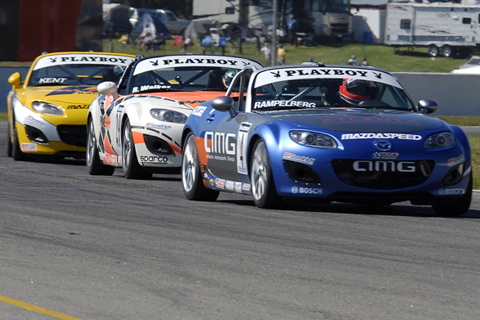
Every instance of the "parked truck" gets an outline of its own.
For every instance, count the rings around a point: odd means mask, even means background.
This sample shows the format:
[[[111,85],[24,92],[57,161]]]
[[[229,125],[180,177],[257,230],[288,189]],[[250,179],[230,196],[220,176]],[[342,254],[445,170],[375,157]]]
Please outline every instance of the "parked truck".
[[[386,38],[385,43],[393,47],[397,50],[401,47],[428,47],[428,52],[430,56],[435,57],[440,55],[446,57],[451,57],[457,54],[466,55],[480,45],[480,5],[474,4],[444,3],[387,3],[386,28],[385,32]]]

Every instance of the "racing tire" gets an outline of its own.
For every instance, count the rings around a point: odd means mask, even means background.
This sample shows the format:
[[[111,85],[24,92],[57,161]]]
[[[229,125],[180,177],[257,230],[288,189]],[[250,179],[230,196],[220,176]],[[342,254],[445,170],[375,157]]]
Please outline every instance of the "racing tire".
[[[275,208],[279,207],[284,203],[283,198],[279,197],[275,188],[269,157],[265,144],[262,140],[258,140],[255,144],[252,152],[250,164],[250,175],[252,195],[253,195],[255,205],[260,208]]]
[[[200,169],[200,163],[194,135],[190,132],[187,136],[182,150],[183,154],[181,172],[182,187],[185,195],[188,200],[211,201],[215,201],[219,195],[219,191],[206,188],[202,179]]]
[[[124,175],[126,179],[148,179],[152,177],[152,173],[147,171],[138,163],[133,136],[130,123],[127,118],[123,127],[122,136],[122,146],[123,164],[122,166]]]
[[[16,161],[23,161],[27,159],[27,155],[21,151],[20,145],[17,132],[15,120],[14,121],[14,135],[12,145],[12,158]]]
[[[455,202],[451,204],[432,205],[433,209],[438,216],[447,217],[452,217],[459,216],[465,214],[469,210],[472,198],[473,184],[473,179],[471,174],[466,192],[464,196]]]
[[[12,157],[12,143],[10,133],[10,123],[8,123],[7,126],[7,148],[6,153],[7,157]]]
[[[86,162],[87,170],[90,175],[113,175],[115,169],[114,167],[103,164],[100,159],[98,149],[97,142],[95,134],[93,120],[89,119],[87,127],[87,139]]]

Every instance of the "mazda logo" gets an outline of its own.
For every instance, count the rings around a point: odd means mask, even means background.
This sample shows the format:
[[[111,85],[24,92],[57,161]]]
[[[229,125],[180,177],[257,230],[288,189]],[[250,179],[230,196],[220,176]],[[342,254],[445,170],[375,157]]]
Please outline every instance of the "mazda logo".
[[[375,142],[375,144],[376,148],[381,151],[389,151],[392,147],[391,143],[389,141],[383,140],[379,140]]]

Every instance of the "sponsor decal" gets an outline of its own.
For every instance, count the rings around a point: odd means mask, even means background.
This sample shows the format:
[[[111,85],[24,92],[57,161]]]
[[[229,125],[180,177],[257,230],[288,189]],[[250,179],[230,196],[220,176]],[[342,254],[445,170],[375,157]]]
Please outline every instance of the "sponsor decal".
[[[465,160],[464,156],[462,155],[459,156],[454,158],[452,158],[447,160],[447,164],[450,168],[451,167],[464,162]]]
[[[234,190],[234,182],[232,181],[226,181],[225,188],[227,190]]]
[[[292,186],[291,191],[294,194],[310,194],[319,195],[323,194],[323,189],[321,188],[303,187]]]
[[[358,172],[401,172],[405,173],[412,172],[416,172],[416,167],[415,162],[409,161],[389,161],[379,160],[375,161],[371,160],[358,160],[353,163],[353,169]]]
[[[237,156],[237,171],[239,174],[246,175],[248,174],[247,169],[247,152],[248,142],[247,144],[249,132],[253,124],[247,122],[243,122],[240,126],[238,131]]]
[[[89,107],[89,105],[69,105],[68,104],[67,109],[88,109]]]
[[[247,183],[243,183],[242,187],[242,191],[249,192],[251,191],[251,184]]]
[[[254,107],[254,109],[270,108],[281,107],[289,107],[310,108],[315,108],[316,104],[311,102],[301,101],[276,100],[271,100],[273,101],[267,101],[255,102]]]
[[[322,125],[346,124],[356,124],[360,123],[373,124],[381,124],[400,125],[417,126],[421,126],[420,122],[413,120],[409,120],[394,118],[380,118],[370,117],[358,118],[346,117],[338,116],[340,117],[326,118],[322,121]]]
[[[140,156],[140,159],[142,163],[156,163],[161,164],[168,163],[168,157],[164,156]]]
[[[28,115],[27,118],[28,121],[38,126],[44,127],[45,125],[44,121],[36,118],[31,115]]]
[[[69,55],[60,55],[44,57],[42,58],[35,64],[34,69],[35,70],[51,66],[67,64],[89,64],[112,65],[121,65],[125,66],[134,61],[134,57],[122,57],[106,55],[77,54],[73,54]]]
[[[378,150],[383,151],[388,151],[392,148],[392,144],[388,141],[384,140],[379,140],[374,143],[374,144]]]
[[[139,87],[135,87],[132,89],[132,93],[137,93],[142,91],[153,90],[157,90],[168,89],[172,87],[169,85],[143,85]]]
[[[145,129],[153,129],[167,131],[171,129],[172,127],[169,125],[163,124],[147,123],[145,127]]]
[[[35,152],[37,151],[37,145],[33,143],[21,143],[21,147],[22,151]]]
[[[215,183],[216,187],[219,189],[225,189],[225,180],[223,179],[216,178]]]
[[[304,163],[309,165],[313,165],[315,161],[315,158],[313,158],[305,156],[299,156],[295,154],[289,152],[285,152],[283,156],[284,161],[285,160],[296,161],[294,162]]]
[[[192,112],[191,115],[201,117],[206,109],[208,108],[204,106],[198,106],[200,107],[196,107]]]
[[[235,182],[235,183],[234,187],[236,192],[239,193],[243,192],[242,191],[242,182]]]
[[[210,175],[208,182],[209,183],[211,187],[215,187],[215,178],[211,176]]]
[[[97,94],[97,89],[95,88],[89,88],[83,87],[74,86],[70,87],[64,88],[57,90],[56,90],[48,94],[47,95],[47,96],[54,95],[73,94]]]
[[[408,140],[412,140],[417,141],[422,139],[421,135],[408,134],[398,133],[350,133],[348,134],[342,134],[341,139],[342,140],[366,139],[389,139]]]
[[[160,62],[164,65],[183,65],[188,64],[192,65],[205,64],[215,64],[231,66],[237,66],[238,60],[234,60],[219,58],[221,59],[201,58],[186,58],[180,59],[164,59]],[[158,65],[160,61],[154,60],[156,61],[151,61],[152,65]]]
[[[47,78],[40,78],[39,80],[39,84],[47,84],[49,83],[60,84],[58,83],[62,84],[68,79],[66,78],[60,78],[51,77]]]
[[[207,153],[211,153],[231,155],[235,155],[236,135],[232,133],[215,132],[211,132],[207,131],[205,134],[204,145],[205,150]]]
[[[465,194],[465,190],[461,188],[447,188],[443,189],[439,189],[439,194],[442,195],[461,195]]]
[[[109,154],[105,154],[104,157],[104,163],[107,164],[116,164],[118,163],[118,159],[116,155]]]
[[[376,152],[372,154],[372,159],[377,159],[390,160],[394,160],[398,158],[399,157],[399,153],[391,152]]]
[[[255,84],[255,88],[270,83],[280,81],[286,81],[294,79],[307,79],[330,78],[342,79],[346,77],[350,78],[368,80],[387,83],[397,87],[401,87],[400,86],[393,76],[389,75],[389,74],[374,70],[367,70],[351,68],[322,68],[301,67],[297,68],[287,68],[283,69],[266,71],[258,75]]]

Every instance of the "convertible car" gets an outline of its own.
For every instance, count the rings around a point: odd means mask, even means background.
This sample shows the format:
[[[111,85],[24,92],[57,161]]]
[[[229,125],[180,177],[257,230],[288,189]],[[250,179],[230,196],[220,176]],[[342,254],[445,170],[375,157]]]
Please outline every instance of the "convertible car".
[[[257,62],[246,58],[208,55],[169,55],[140,58],[126,70],[118,86],[113,82],[105,82],[98,85],[99,96],[92,102],[88,114],[88,135],[86,161],[88,172],[93,175],[111,175],[116,167],[122,168],[124,176],[128,179],[149,178],[154,172],[179,172],[182,156],[180,142],[183,126],[187,118],[197,105],[225,93],[228,83],[238,71],[248,65],[258,68],[262,66]]]
[[[433,100],[424,99],[415,104],[399,82],[389,72],[369,67],[339,66],[326,66],[321,63],[306,63],[301,65],[264,68],[264,69],[245,68],[235,76],[226,94],[196,107],[184,126],[182,137],[183,160],[181,169],[184,194],[191,200],[215,200],[220,191],[253,195],[254,204],[263,208],[280,206],[286,200],[293,201],[301,199],[320,203],[341,202],[375,205],[389,205],[396,202],[409,201],[415,205],[431,205],[438,215],[451,216],[463,214],[469,210],[472,192],[471,153],[468,138],[460,128],[428,115],[436,111],[438,106]]]
[[[30,68],[23,83],[20,73],[13,73],[8,80],[12,87],[7,98],[8,128],[7,155],[16,160],[24,160],[30,155],[46,155],[63,157],[70,156],[81,158],[85,158],[86,142],[86,120],[88,107],[97,94],[96,86],[102,81],[118,81],[126,66],[134,61],[135,57],[131,55],[89,52],[61,52],[41,55],[35,59]]]

